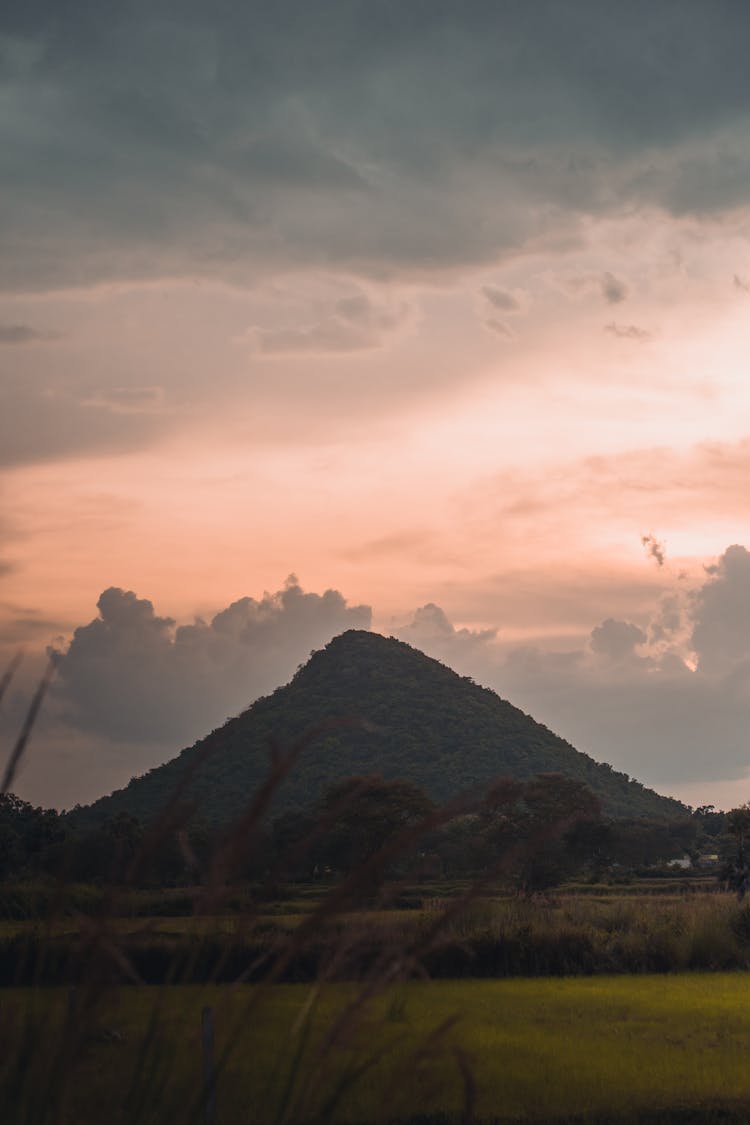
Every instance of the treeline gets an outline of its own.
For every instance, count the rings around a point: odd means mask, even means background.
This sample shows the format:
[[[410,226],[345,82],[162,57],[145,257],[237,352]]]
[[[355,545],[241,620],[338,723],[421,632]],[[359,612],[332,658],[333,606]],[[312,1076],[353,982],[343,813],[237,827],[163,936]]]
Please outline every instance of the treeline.
[[[67,816],[33,806],[12,795],[0,796],[0,881],[26,880],[46,876],[82,883],[125,883],[162,887],[192,885],[210,876],[214,858],[231,841],[234,849],[233,878],[246,881],[306,882],[341,877],[371,862],[393,843],[393,853],[374,865],[372,878],[413,876],[420,879],[493,878],[528,893],[542,891],[572,877],[646,871],[687,855],[695,862],[706,853],[720,853],[726,867],[735,864],[738,839],[731,816],[705,806],[682,818],[604,818],[598,798],[582,782],[559,774],[541,774],[528,781],[501,779],[475,806],[441,809],[413,782],[386,780],[377,776],[355,777],[331,786],[306,811],[288,811],[243,838],[237,827],[219,830],[201,821],[199,809],[172,822],[146,826],[123,812],[92,828],[74,827]]]

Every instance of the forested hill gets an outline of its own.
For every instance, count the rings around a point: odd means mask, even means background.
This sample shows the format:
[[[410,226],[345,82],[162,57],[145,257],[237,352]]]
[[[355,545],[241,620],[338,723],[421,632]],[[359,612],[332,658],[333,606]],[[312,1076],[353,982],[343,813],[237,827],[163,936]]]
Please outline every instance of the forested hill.
[[[268,771],[270,739],[285,747],[311,727],[328,719],[355,718],[359,724],[331,729],[317,738],[305,751],[277,795],[274,814],[284,808],[308,806],[332,782],[361,773],[411,780],[440,802],[504,774],[523,779],[541,772],[559,772],[585,781],[602,799],[605,812],[612,816],[669,816],[685,814],[684,806],[649,789],[585,755],[502,698],[402,642],[370,632],[351,630],[337,637],[300,668],[290,683],[265,697],[171,761],[130,782],[126,788],[70,814],[78,824],[92,824],[125,810],[145,822],[159,813],[198,754],[203,759],[188,788],[202,818],[216,824],[237,817]]]

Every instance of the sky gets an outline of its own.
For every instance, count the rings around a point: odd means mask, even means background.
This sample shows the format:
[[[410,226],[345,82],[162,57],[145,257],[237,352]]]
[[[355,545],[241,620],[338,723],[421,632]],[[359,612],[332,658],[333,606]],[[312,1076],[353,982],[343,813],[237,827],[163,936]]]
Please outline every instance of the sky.
[[[500,693],[588,753],[687,803],[732,807],[750,799],[750,94],[746,58],[750,12],[743,0],[461,0],[137,2],[5,0],[0,25],[0,671],[20,648],[25,659],[0,708],[0,749],[10,747],[50,648],[59,668],[15,789],[28,801],[62,808],[89,801],[168,758],[288,679],[313,650],[351,626],[396,635]]]

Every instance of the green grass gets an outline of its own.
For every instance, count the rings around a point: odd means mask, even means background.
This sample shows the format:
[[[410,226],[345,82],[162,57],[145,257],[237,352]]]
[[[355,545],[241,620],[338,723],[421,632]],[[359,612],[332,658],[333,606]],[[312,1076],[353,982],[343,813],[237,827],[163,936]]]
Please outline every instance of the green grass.
[[[750,1120],[750,977],[740,973],[532,980],[414,982],[399,986],[359,1009],[330,1051],[321,1050],[325,1034],[352,995],[354,986],[336,985],[322,990],[302,985],[274,985],[255,1009],[259,994],[253,988],[122,989],[97,1016],[97,1027],[115,1029],[123,1039],[93,1035],[74,1073],[65,1123],[98,1125],[105,1105],[109,1121],[190,1121],[190,1101],[200,1092],[200,1007],[209,1003],[216,1011],[218,1053],[231,1043],[231,1052],[218,1084],[219,1125],[288,1120],[281,1112],[284,1088],[290,1088],[289,1113],[299,1096],[299,1119],[312,1120],[348,1068],[385,1051],[324,1120],[375,1121],[384,1106],[392,1117],[459,1112],[464,1090],[458,1056],[469,1060],[476,1084],[477,1117],[549,1121],[577,1115],[599,1122],[620,1114],[624,1120],[679,1111],[732,1110]],[[64,991],[7,990],[2,997],[3,1013],[36,1010],[42,1031],[20,1100],[43,1088],[41,1073],[51,1066],[67,1000]],[[158,1030],[148,1050],[153,1081],[138,1080],[154,1116],[117,1117],[137,1066],[138,1048],[153,1010],[159,1011]],[[432,1031],[443,1024],[448,1029],[426,1050]]]

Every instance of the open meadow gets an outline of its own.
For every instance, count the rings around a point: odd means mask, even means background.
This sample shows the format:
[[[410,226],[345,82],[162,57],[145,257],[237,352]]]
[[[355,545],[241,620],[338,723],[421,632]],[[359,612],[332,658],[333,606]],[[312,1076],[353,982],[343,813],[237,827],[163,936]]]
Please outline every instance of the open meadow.
[[[320,919],[330,887],[301,886],[248,912],[249,891],[239,891],[222,915],[183,914],[184,894],[128,891],[119,914],[98,912],[94,888],[71,889],[80,909],[40,918],[6,918],[0,925],[0,965],[5,986],[0,993],[0,1088],[7,1125],[148,1125],[169,1121],[214,1125],[297,1122],[622,1121],[743,1121],[750,1115],[750,976],[750,912],[703,880],[674,881],[664,878],[623,886],[573,885],[535,901],[513,895],[468,896],[458,885],[401,889],[388,906],[382,901]],[[314,920],[311,938],[300,937]]]
[[[56,1083],[66,1092],[60,1122],[93,1125],[103,1120],[129,1122],[212,1120],[228,1125],[248,1122],[422,1120],[445,1114],[461,1121],[467,1102],[479,1120],[596,1121],[683,1120],[746,1119],[750,1100],[747,1060],[750,1049],[750,978],[736,973],[491,981],[412,981],[363,1000],[355,985],[309,986],[128,988],[106,998],[96,1012],[74,1070],[65,1066],[70,1044],[65,1035],[69,998],[66,990],[7,990],[1,1004],[34,1038],[3,1044],[3,1084],[6,1091],[18,1056],[24,1056],[13,1101],[5,1099],[4,1122],[42,1122]],[[201,1012],[208,1005],[215,1015],[216,1116],[206,1118],[201,1071]]]

